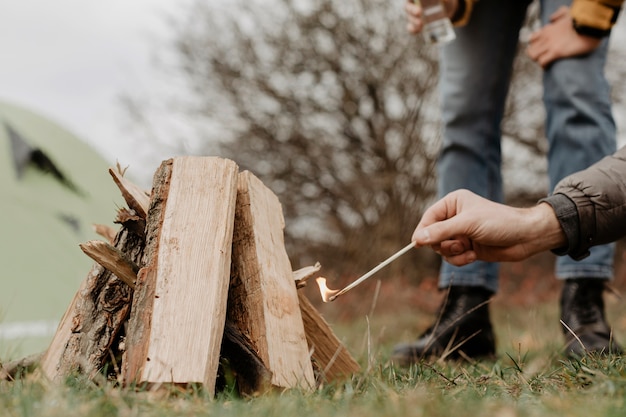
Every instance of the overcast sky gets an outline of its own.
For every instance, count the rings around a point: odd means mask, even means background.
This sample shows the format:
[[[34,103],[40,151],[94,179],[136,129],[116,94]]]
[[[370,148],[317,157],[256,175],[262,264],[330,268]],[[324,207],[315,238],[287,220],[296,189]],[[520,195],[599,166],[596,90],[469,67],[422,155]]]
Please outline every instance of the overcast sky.
[[[149,91],[156,86],[155,71],[150,69],[151,56],[159,42],[166,39],[168,33],[164,15],[182,8],[190,0],[109,0],[105,1],[81,0],[2,0],[0,11],[0,50],[3,54],[0,66],[0,100],[22,105],[49,117],[92,144],[112,163],[118,160],[124,165],[129,165],[132,172],[136,154],[127,135],[121,129],[121,112],[117,98],[122,92]],[[617,46],[626,44],[626,18],[621,15],[613,41]]]
[[[180,0],[114,0],[100,1],[78,0],[3,0],[0,10],[0,50],[3,54],[0,67],[0,100],[24,106],[47,116],[95,146],[110,162],[118,159],[125,165],[133,162],[132,149],[121,131],[121,112],[117,99],[122,91],[148,91],[156,81],[150,68],[151,57],[159,41],[167,38],[167,28],[164,16],[186,4]]]

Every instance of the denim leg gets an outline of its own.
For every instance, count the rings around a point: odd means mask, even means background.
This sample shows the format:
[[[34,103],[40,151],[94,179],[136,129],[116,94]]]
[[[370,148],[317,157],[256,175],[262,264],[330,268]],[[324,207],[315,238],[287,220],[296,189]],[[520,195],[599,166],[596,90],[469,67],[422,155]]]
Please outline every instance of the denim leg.
[[[546,110],[546,134],[549,143],[548,168],[551,189],[565,176],[585,168],[616,150],[616,127],[612,114],[611,106],[610,87],[604,75],[604,69],[608,46],[608,38],[605,38],[600,47],[588,55],[572,58],[558,60],[544,71],[544,102]],[[591,278],[610,279],[613,275],[614,244],[593,247],[590,256],[581,261],[575,261],[569,257],[558,257],[556,264],[556,274],[559,279],[582,278]],[[545,23],[553,11],[563,4],[568,5],[571,1],[563,0],[542,0],[542,19]]]
[[[482,0],[476,4],[469,25],[456,29],[457,39],[442,48],[441,59],[440,89],[444,138],[438,162],[438,193],[440,197],[456,189],[465,188],[494,201],[502,201],[503,196],[501,172],[501,132],[500,127],[520,30],[530,0]],[[441,269],[439,285],[443,288],[453,285],[482,286],[496,292],[498,287],[498,264],[478,262],[459,268],[444,262]]]

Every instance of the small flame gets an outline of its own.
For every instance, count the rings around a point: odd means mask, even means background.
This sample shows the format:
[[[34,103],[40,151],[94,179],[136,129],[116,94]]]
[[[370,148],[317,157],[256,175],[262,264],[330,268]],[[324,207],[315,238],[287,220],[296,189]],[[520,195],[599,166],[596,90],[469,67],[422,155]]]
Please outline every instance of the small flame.
[[[320,289],[321,296],[323,301],[326,303],[333,300],[330,298],[337,294],[340,290],[333,290],[328,288],[326,284],[326,278],[322,277],[317,277],[316,281]]]

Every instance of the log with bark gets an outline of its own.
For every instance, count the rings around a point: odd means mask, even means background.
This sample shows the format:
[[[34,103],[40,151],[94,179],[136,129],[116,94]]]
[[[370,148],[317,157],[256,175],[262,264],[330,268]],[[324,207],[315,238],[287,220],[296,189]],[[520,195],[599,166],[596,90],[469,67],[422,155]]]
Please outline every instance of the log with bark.
[[[233,245],[233,257],[228,305],[228,318],[251,340],[263,362],[272,373],[272,384],[279,387],[312,389],[315,385],[314,376],[309,354],[291,266],[284,246],[282,209],[277,197],[256,177],[247,170],[239,174]]]
[[[43,355],[40,366],[44,374],[52,380],[62,380],[73,373],[78,372],[93,378],[106,365],[119,349],[117,345],[123,336],[124,327],[130,312],[132,290],[116,273],[123,277],[128,275],[121,267],[131,265],[129,269],[136,269],[140,264],[145,244],[142,233],[136,233],[123,225],[114,237],[111,249],[125,260],[123,264],[112,262],[107,265],[109,269],[96,262],[75,295],[62,319],[49,347]],[[136,195],[138,188],[126,179],[120,180],[121,174],[112,170],[108,171],[117,179],[116,183],[127,203],[142,212],[141,204],[145,204],[145,200]]]
[[[50,345],[42,359],[41,368],[46,376],[53,380],[61,380],[75,372],[83,373],[92,377],[103,368],[109,357],[111,351],[116,349],[114,342],[119,336],[128,317],[131,305],[132,289],[113,273],[96,262],[79,289],[62,319]],[[143,240],[123,228],[116,237],[115,247],[128,255],[133,262],[138,262],[141,257],[143,249]]]
[[[225,324],[236,194],[238,168],[234,162],[218,158],[180,157],[164,162],[155,175],[151,202],[147,222],[145,266],[140,270],[127,335],[122,377],[124,384],[141,384],[156,385],[166,383],[180,384],[201,383],[208,392],[214,392],[218,367],[221,342]]]

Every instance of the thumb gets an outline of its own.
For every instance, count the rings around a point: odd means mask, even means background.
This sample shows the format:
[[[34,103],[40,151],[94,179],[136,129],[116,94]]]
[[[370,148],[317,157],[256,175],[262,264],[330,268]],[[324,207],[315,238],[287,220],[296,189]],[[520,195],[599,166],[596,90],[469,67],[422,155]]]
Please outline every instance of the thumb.
[[[412,239],[417,245],[421,246],[438,244],[455,236],[465,235],[466,234],[464,230],[461,226],[461,222],[458,221],[458,217],[455,216],[449,219],[431,224],[431,225],[423,227],[418,226],[413,235]]]

